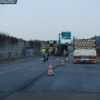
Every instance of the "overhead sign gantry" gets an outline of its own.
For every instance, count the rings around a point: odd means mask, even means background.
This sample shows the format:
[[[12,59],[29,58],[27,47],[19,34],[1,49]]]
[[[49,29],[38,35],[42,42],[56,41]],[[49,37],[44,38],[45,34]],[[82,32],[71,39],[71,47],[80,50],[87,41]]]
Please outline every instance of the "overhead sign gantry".
[[[7,4],[17,4],[17,0],[0,0],[0,4],[4,4],[2,5]]]

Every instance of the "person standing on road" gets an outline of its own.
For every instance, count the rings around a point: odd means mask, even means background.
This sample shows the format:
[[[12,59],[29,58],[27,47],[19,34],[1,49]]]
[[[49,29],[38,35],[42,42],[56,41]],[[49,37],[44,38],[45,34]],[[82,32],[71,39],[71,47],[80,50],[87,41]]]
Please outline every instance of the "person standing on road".
[[[52,52],[50,48],[49,49],[49,56],[51,56],[51,52]]]
[[[46,60],[46,51],[44,47],[42,49],[42,54],[43,62],[47,61]]]
[[[49,53],[47,51],[46,56],[46,61],[48,61],[49,57]]]
[[[63,54],[66,58],[66,61],[69,61],[68,53],[64,48]]]

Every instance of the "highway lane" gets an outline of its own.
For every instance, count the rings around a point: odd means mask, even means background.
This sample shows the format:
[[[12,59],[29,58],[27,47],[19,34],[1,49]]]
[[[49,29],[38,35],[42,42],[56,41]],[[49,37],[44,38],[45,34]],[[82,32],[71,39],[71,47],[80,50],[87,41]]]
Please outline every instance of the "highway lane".
[[[100,100],[100,65],[99,63],[95,64],[74,64],[71,59],[71,61],[65,64],[67,65],[64,66],[57,66],[54,70],[55,76],[47,76],[47,74],[46,73],[38,79],[29,85],[29,86],[22,90],[17,92],[5,99],[6,100]]]
[[[57,92],[69,92],[67,93],[72,92],[70,93],[75,92],[91,92],[95,93],[100,92],[100,68],[99,64],[77,64],[70,63],[66,64],[66,66],[61,66],[57,68],[54,70],[55,74],[55,76],[51,77],[47,77],[49,76],[45,75],[40,79],[27,88],[26,91],[35,91],[39,92],[43,91],[46,92],[44,91],[52,92],[50,91]]]
[[[28,85],[39,77],[43,75],[45,72],[46,74],[49,64],[50,61],[53,60],[53,64],[56,66],[58,63],[55,57],[54,58],[52,57],[45,63],[43,63],[41,58],[32,59],[28,59],[20,61],[16,61],[5,64],[0,64],[0,100],[4,99],[6,96],[10,95],[15,92],[22,89]]]

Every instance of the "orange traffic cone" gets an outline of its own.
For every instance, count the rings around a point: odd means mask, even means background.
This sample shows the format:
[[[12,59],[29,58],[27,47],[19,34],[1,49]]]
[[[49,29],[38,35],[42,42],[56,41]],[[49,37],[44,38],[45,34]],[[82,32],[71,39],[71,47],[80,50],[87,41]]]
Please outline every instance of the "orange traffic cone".
[[[68,55],[66,58],[67,63],[69,60]]]
[[[49,66],[47,75],[49,76],[53,76],[54,74],[52,64],[52,63],[51,61]]]
[[[62,59],[61,64],[63,67],[65,64],[65,63],[64,59]]]

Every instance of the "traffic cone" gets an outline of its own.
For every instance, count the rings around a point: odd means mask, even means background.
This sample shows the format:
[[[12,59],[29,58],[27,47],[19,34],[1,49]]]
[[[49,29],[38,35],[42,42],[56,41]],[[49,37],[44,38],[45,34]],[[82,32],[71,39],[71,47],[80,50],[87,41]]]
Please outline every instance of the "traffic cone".
[[[52,63],[51,61],[49,66],[47,75],[49,76],[53,76],[54,74],[52,64]]]
[[[67,55],[66,59],[67,63],[69,61],[69,57]]]
[[[61,64],[63,67],[65,65],[65,61],[66,60],[62,59]]]

